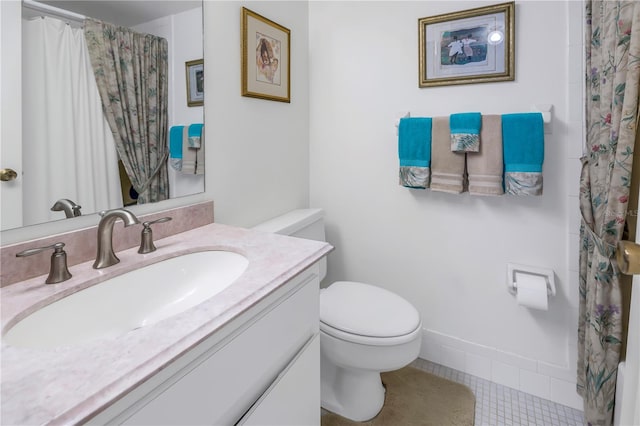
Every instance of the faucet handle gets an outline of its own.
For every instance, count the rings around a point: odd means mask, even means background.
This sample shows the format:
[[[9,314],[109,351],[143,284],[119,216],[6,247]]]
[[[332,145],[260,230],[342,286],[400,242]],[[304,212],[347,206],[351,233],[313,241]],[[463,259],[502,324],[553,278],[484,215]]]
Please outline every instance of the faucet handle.
[[[47,284],[53,284],[65,281],[71,278],[72,276],[67,267],[67,256],[63,248],[66,244],[59,242],[52,245],[38,248],[27,249],[16,254],[16,257],[25,257],[39,253],[49,249],[55,250],[51,257],[51,264],[49,274],[45,282]]]
[[[164,218],[155,219],[157,220],[143,222],[143,227],[147,228],[151,225],[153,224],[167,222],[173,219],[170,217],[162,217]]]
[[[143,227],[141,234],[141,243],[139,248],[138,253],[143,254],[149,253],[155,251],[156,248],[153,242],[153,238],[151,226],[153,224],[167,222],[173,219],[170,217],[164,217],[159,219],[151,221],[147,221],[142,223]]]
[[[72,207],[73,216],[76,217],[78,217],[82,215],[81,210],[82,206],[77,204]]]

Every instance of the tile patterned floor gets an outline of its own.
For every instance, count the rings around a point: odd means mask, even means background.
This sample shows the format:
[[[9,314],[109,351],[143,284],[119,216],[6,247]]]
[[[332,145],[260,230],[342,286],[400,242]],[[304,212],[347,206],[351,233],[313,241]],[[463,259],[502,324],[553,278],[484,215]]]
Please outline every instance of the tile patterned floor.
[[[580,426],[584,425],[583,413],[578,410],[568,407],[504,386],[437,364],[419,358],[411,365],[430,373],[467,386],[472,390],[476,397],[475,426]]]

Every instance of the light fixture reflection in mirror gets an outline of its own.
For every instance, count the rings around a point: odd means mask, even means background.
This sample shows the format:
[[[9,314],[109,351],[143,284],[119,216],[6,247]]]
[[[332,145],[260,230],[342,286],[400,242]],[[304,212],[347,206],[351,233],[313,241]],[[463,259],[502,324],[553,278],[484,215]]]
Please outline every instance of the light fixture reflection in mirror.
[[[80,15],[89,16],[119,25],[127,26],[138,32],[154,34],[169,40],[169,119],[167,137],[171,126],[203,123],[203,106],[187,106],[187,100],[185,70],[185,63],[203,58],[203,46],[202,1],[144,1],[129,2],[60,0],[52,1],[45,0],[41,2]],[[91,200],[84,200],[67,193],[44,193],[49,198],[40,203],[45,211],[38,219],[25,221],[24,211],[29,210],[34,197],[30,190],[28,194],[22,189],[23,206],[17,206],[21,211],[22,220],[18,222],[24,226],[57,220],[63,220],[66,216],[63,211],[52,211],[51,207],[58,199],[71,199],[79,205],[83,206],[82,215],[91,215],[97,211],[85,206],[91,206]],[[182,177],[180,173],[169,167],[169,191],[170,199],[204,192],[204,175]],[[20,176],[17,181],[24,181],[29,178],[28,171],[24,168],[25,156],[45,156],[44,162],[48,161],[46,151],[56,152],[57,148],[49,138],[41,143],[49,144],[46,149],[38,150],[31,149],[23,150],[22,158],[15,168]],[[131,196],[135,194],[131,189],[130,184],[118,178],[120,184],[118,190],[118,205],[109,205],[108,208],[114,208],[135,202]],[[22,26],[28,20],[48,15],[45,11],[34,11],[23,7]],[[23,111],[23,126],[33,126],[32,111]],[[61,151],[68,161],[72,161],[76,152],[69,152],[68,148]],[[35,182],[32,186],[47,188],[46,182]],[[2,59],[15,63],[17,58],[5,58],[5,53],[1,51]],[[15,209],[15,205],[2,202],[2,209],[8,208]],[[57,179],[57,173],[48,174],[47,180]],[[95,195],[107,188],[93,188]],[[28,84],[32,81],[25,78],[23,69],[23,84]],[[131,21],[116,22],[118,17],[126,18]],[[77,185],[64,179],[62,185]],[[15,226],[4,226],[1,230],[14,229]],[[3,102],[3,107],[12,101],[6,98]],[[129,7],[128,11],[123,11],[120,7]],[[10,142],[3,138],[3,143]],[[116,174],[120,175],[116,166]],[[63,179],[65,173],[60,173]]]
[[[492,45],[496,45],[501,43],[504,39],[504,33],[498,30],[493,30],[488,34],[487,39],[488,43]]]

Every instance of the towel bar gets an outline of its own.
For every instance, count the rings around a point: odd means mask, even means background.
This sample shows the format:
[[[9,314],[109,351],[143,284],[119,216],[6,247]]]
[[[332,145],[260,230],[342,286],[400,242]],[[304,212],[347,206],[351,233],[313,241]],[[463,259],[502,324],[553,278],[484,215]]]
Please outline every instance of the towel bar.
[[[544,125],[545,124],[551,124],[551,118],[553,106],[552,104],[536,104],[531,106],[531,112],[540,112],[542,115]],[[407,112],[406,114],[399,118],[395,120],[396,133],[397,135],[399,123],[401,118],[406,118],[411,117],[411,113]]]
[[[410,111],[409,113],[408,111],[405,115],[399,118],[395,121],[396,135],[398,135],[399,124],[401,119],[403,118],[407,118],[411,117]]]
[[[543,120],[544,124],[548,124],[551,123],[551,113],[553,106],[554,105],[548,104],[536,104],[531,107],[531,111],[534,112],[540,112],[542,115]]]

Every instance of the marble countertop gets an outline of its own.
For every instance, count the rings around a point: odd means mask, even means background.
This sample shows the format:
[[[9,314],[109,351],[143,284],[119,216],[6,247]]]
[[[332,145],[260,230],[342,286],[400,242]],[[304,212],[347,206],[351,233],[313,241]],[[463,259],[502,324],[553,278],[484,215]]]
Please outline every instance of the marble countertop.
[[[59,284],[45,285],[45,275],[2,288],[0,292],[2,336],[14,324],[39,308],[68,295],[112,277],[158,261],[188,253],[206,250],[229,250],[243,255],[250,261],[247,269],[231,286],[207,301],[175,316],[114,338],[98,339],[77,344],[46,349],[34,349],[8,346],[3,340],[1,347],[1,422],[8,425],[75,424],[85,421],[199,343],[325,255],[333,248],[327,243],[289,237],[218,224],[211,224],[156,241],[157,251],[143,255],[137,254],[137,247],[118,252],[120,263],[101,270],[92,269],[93,260],[71,267],[72,279]]]

